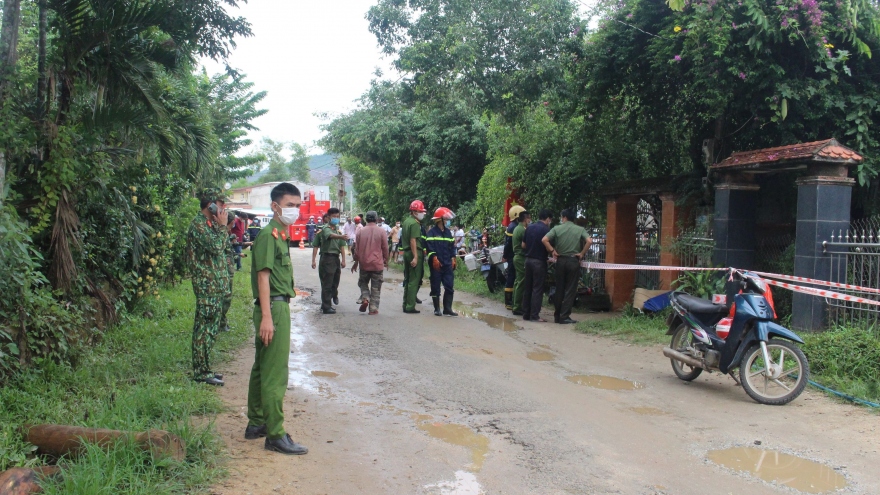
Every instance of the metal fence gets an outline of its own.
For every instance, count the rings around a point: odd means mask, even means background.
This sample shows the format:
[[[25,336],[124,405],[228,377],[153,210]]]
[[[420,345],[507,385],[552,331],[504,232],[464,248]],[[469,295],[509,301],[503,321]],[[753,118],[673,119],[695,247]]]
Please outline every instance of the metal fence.
[[[604,263],[606,259],[606,232],[605,228],[587,228],[593,242],[587,252],[584,261],[596,263]],[[605,270],[597,269],[588,270],[582,267],[581,274],[584,286],[592,288],[597,293],[605,293]]]
[[[831,280],[871,288],[880,288],[880,215],[852,222],[849,230],[832,235],[830,240],[822,243],[825,255],[829,257],[831,262]],[[829,323],[833,325],[853,325],[867,327],[877,330],[880,319],[880,311],[876,306],[826,298],[829,310]],[[860,291],[837,289],[837,291],[867,299],[877,300],[879,295]]]

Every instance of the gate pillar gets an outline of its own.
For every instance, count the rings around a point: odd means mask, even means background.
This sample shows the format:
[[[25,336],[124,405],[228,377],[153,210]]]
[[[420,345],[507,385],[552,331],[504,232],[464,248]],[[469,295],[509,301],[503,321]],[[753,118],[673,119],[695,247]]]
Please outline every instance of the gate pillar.
[[[715,190],[714,228],[715,246],[713,257],[713,264],[722,267],[732,267],[744,269],[753,268],[756,243],[755,232],[755,221],[757,217],[758,194],[759,186],[739,177],[726,177],[724,181],[716,185]]]
[[[810,166],[810,176],[803,177],[797,181],[798,193],[794,276],[841,282],[846,280],[831,280],[831,258],[823,253],[822,242],[830,239],[832,232],[846,231],[850,224],[850,208],[852,188],[855,180],[847,177],[847,168],[843,166]],[[793,293],[792,327],[801,330],[815,331],[824,328],[826,317],[827,305],[823,298],[799,293]]]
[[[607,198],[606,254],[606,263],[635,264],[636,260],[636,233],[638,196],[620,196]],[[635,270],[605,270],[605,286],[611,300],[613,310],[619,310],[631,299],[632,293],[635,288]]]

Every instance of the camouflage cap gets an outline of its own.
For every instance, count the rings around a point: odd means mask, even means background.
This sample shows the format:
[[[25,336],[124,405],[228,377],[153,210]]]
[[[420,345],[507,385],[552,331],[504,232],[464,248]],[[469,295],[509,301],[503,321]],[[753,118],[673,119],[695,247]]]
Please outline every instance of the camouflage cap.
[[[213,202],[218,201],[226,202],[228,198],[223,191],[219,188],[213,187],[215,188],[205,188],[198,192],[198,199],[201,201]]]

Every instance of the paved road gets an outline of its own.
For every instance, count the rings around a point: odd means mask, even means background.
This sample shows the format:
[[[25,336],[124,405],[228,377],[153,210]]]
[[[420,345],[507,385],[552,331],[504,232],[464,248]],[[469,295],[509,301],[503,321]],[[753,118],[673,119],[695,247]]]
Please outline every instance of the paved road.
[[[401,314],[400,274],[388,272],[379,316],[358,313],[356,275],[343,273],[338,315],[319,315],[317,274],[307,266],[310,251],[292,250],[298,288],[313,295],[292,302],[294,330],[290,382],[286,406],[288,432],[312,449],[307,456],[290,458],[264,452],[261,441],[247,442],[242,437],[247,376],[253,352],[249,345],[230,368],[222,394],[231,410],[217,420],[232,457],[230,479],[214,489],[215,493],[378,494],[754,494],[799,493],[781,482],[811,494],[846,483],[843,493],[880,494],[878,416],[809,391],[789,406],[771,407],[756,404],[728,378],[705,374],[689,385],[676,379],[658,347],[641,347],[576,333],[570,327],[505,320],[501,304],[462,293],[456,295],[468,317],[434,317],[425,304],[420,315]],[[743,469],[760,468],[755,476],[712,463],[709,458]],[[735,451],[727,457],[712,451],[745,446],[762,450]],[[819,462],[803,462],[779,453]],[[428,300],[426,286],[420,296]]]

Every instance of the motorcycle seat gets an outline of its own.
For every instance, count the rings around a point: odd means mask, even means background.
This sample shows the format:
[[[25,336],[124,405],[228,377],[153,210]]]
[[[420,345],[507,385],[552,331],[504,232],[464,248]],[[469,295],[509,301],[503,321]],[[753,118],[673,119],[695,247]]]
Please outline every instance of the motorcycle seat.
[[[674,293],[672,296],[675,302],[685,309],[693,313],[704,314],[724,314],[729,312],[729,308],[725,305],[719,304],[715,304],[710,301],[697,297],[681,293]]]

